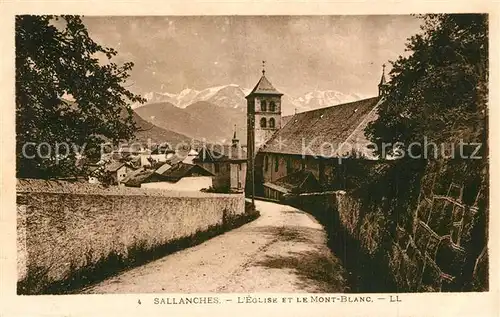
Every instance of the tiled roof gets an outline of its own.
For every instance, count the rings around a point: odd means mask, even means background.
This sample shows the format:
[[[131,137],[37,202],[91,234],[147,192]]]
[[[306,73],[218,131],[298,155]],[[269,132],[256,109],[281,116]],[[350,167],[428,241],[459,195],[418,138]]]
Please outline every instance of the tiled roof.
[[[113,161],[105,166],[105,170],[109,172],[115,172],[125,164],[124,162],[119,162]]]
[[[152,170],[144,169],[139,169],[130,173],[123,179],[122,183],[129,187],[140,187],[141,183],[146,182],[150,177],[153,173],[153,171]]]
[[[264,74],[260,79],[257,84],[247,97],[252,95],[255,94],[262,94],[283,95],[283,94],[276,90],[267,78],[266,78]]]
[[[273,182],[277,185],[287,189],[289,191],[307,191],[314,190],[318,189],[319,184],[315,177],[310,171],[301,170],[296,172],[289,174]]]
[[[336,157],[336,151],[340,146],[342,150],[349,149],[349,145],[351,146],[360,141],[359,138],[354,140],[353,136],[357,136],[364,135],[364,128],[369,121],[374,119],[375,108],[379,104],[380,97],[374,97],[368,99],[314,110],[300,113],[294,115],[283,128],[279,130],[261,147],[260,152],[289,154],[300,155],[311,155],[329,157]],[[346,141],[350,141],[347,145]]]
[[[283,187],[269,182],[266,182],[262,185],[264,186],[272,189],[282,193],[287,194],[290,192],[288,189]]]
[[[264,183],[264,186],[280,192],[285,194],[290,193],[313,192],[320,189],[320,185],[312,173],[308,171],[301,170],[290,174],[283,177],[273,182],[274,183],[268,182]]]
[[[156,168],[155,173],[159,174],[163,174],[166,171],[171,168],[171,164],[167,163],[165,163],[157,169]]]
[[[160,174],[163,179],[176,182],[182,178],[190,176],[194,174],[199,174],[205,176],[214,176],[211,172],[197,165],[182,163],[182,162],[172,166],[161,174],[156,171],[156,174]]]

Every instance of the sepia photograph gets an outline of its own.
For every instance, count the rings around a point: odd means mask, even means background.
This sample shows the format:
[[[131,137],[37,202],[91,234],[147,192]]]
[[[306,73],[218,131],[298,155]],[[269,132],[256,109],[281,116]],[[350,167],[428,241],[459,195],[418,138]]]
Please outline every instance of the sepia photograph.
[[[376,15],[165,15],[149,16],[65,15],[15,15],[15,136],[17,295],[155,294],[154,304],[218,304],[222,299],[215,294],[253,294],[231,300],[236,303],[272,303],[276,298],[257,296],[261,293],[303,293],[307,302],[370,302],[385,299],[400,301],[392,293],[465,293],[490,292],[489,273],[489,15],[480,13]],[[193,293],[214,294],[201,297]]]

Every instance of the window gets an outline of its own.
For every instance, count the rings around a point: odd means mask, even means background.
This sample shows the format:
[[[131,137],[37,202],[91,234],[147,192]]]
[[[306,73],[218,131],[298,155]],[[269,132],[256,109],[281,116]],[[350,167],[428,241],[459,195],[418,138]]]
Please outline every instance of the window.
[[[304,170],[306,165],[305,162],[304,158],[301,163],[301,167],[303,171]]]
[[[274,101],[271,101],[269,107],[269,111],[274,112],[276,111],[276,105]]]
[[[260,123],[260,125],[262,128],[266,128],[266,120],[265,118],[261,118]]]
[[[286,160],[287,166],[287,174],[293,173],[292,172],[292,165],[291,158],[287,158],[287,162]]]
[[[261,103],[261,111],[267,111],[267,102],[264,100],[262,100]]]
[[[264,165],[265,171],[268,171],[269,159],[267,155],[265,156],[264,157]]]
[[[217,164],[214,164],[214,167],[215,173],[219,173],[220,169],[219,164],[215,163]]]
[[[275,172],[277,172],[279,168],[279,160],[278,156],[276,156],[275,161]]]
[[[269,121],[269,128],[275,128],[275,120],[274,118],[270,118]]]
[[[240,162],[238,165],[240,172],[242,169],[242,165]]]

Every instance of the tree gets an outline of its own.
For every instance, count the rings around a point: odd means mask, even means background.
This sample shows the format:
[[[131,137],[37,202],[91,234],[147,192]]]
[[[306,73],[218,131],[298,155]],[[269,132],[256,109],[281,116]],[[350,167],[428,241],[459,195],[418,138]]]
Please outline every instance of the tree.
[[[460,246],[465,250],[463,266],[460,275],[455,277],[455,286],[458,291],[470,290],[475,261],[488,243],[488,113],[487,109],[488,93],[488,16],[479,14],[434,14],[420,16],[424,22],[421,28],[422,32],[410,38],[407,45],[408,57],[400,57],[392,63],[391,78],[383,102],[378,110],[378,119],[369,125],[367,131],[372,141],[382,150],[382,144],[401,142],[404,147],[397,150],[406,158],[383,163],[388,166],[379,173],[367,175],[360,191],[373,201],[377,196],[389,198],[390,207],[384,210],[391,228],[386,232],[391,236],[385,248],[389,249],[397,234],[396,225],[411,233],[418,215],[415,211],[421,197],[431,198],[435,193],[446,195],[453,184],[464,187],[460,202],[467,206],[477,206],[478,210],[471,222],[461,234]],[[420,160],[408,159],[409,145],[415,142],[422,146],[412,149],[412,155],[424,155],[425,139],[440,147],[444,145],[449,152],[455,148],[455,154],[450,157],[443,157],[442,149],[431,147],[427,149],[428,157],[422,156]],[[463,156],[458,151],[462,144],[481,143],[479,153],[473,153],[478,146],[466,147]],[[442,212],[442,219],[447,219],[443,208]],[[472,154],[482,159],[471,159]],[[482,289],[487,289],[488,285],[482,285]],[[397,154],[391,150],[388,154]]]
[[[372,140],[381,147],[382,142],[394,144],[401,141],[407,146],[413,142],[423,142],[424,137],[438,144],[456,144],[462,140],[466,142],[483,142],[482,153],[486,154],[487,136],[488,31],[488,15],[474,14],[433,14],[420,16],[424,23],[421,28],[422,32],[410,38],[406,50],[412,53],[407,57],[400,57],[392,63],[391,78],[384,104],[378,109],[379,119],[371,124],[367,130]]]
[[[124,85],[133,66],[131,61],[120,66],[110,60],[118,54],[114,49],[101,46],[92,40],[80,17],[76,16],[37,16],[25,15],[16,17],[15,26],[16,60],[16,127],[17,177],[47,178],[65,176],[73,176],[84,171],[76,165],[78,157],[77,152],[84,151],[85,157],[98,157],[101,143],[110,141],[115,144],[122,140],[130,140],[137,130],[130,103],[145,101],[140,97],[127,90]],[[66,95],[72,96],[74,101],[65,100]]]

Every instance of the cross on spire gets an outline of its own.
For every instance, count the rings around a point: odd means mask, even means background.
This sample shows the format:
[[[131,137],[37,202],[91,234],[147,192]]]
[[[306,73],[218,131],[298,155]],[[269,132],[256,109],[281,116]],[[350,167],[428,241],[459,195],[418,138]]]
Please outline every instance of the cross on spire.
[[[262,71],[263,77],[265,74],[265,65],[266,61],[264,59],[262,62]]]

